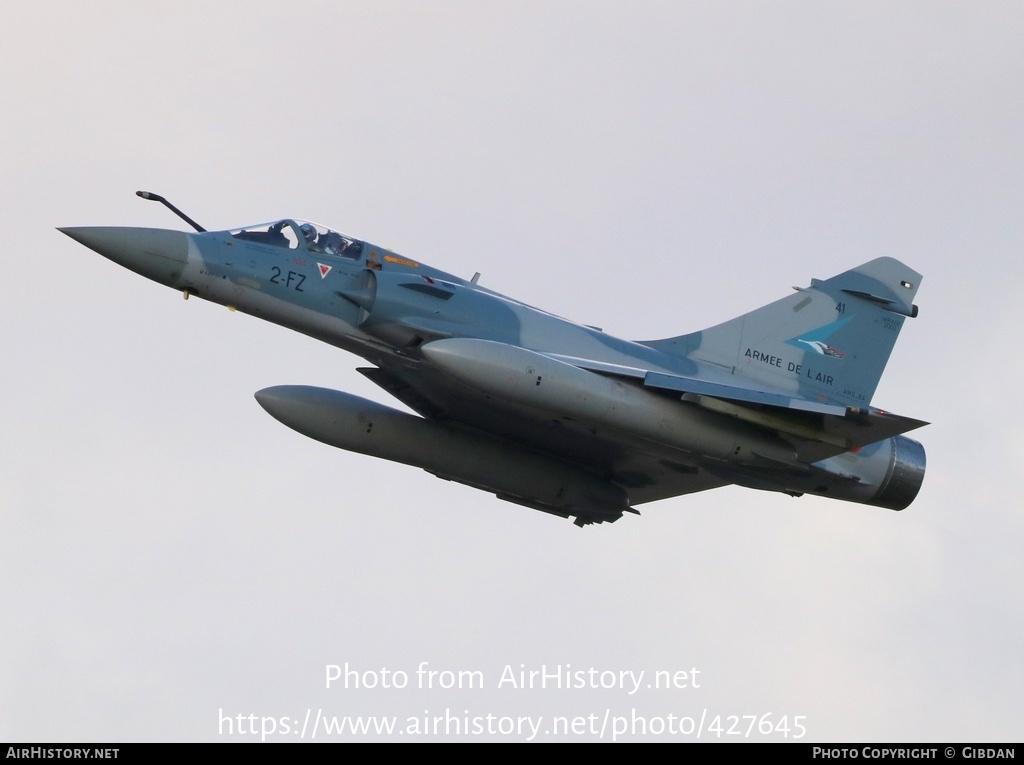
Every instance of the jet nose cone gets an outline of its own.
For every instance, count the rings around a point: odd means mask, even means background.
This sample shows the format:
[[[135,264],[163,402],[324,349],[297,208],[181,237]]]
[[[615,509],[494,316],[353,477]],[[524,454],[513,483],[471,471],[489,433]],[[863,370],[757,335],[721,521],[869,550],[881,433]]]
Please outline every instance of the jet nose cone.
[[[169,286],[175,286],[188,262],[188,241],[186,233],[171,230],[127,227],[71,227],[58,230],[107,258],[139,274]]]

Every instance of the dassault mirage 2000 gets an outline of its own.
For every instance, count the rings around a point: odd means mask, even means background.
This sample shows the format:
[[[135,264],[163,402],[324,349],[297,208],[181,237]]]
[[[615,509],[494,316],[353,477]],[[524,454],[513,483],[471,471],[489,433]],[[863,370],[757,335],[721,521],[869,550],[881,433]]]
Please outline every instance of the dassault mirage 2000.
[[[358,370],[420,415],[415,416],[340,391],[293,385],[265,388],[254,395],[263,408],[282,423],[328,445],[419,467],[435,475],[495,494],[499,498],[586,524],[614,521],[641,504],[732,484],[800,496],[804,493],[901,510],[916,498],[925,472],[924,447],[901,434],[927,423],[877,409],[869,404],[905,319],[918,315],[914,299],[922,276],[897,260],[881,257],[826,280],[815,280],[778,301],[703,331],[650,341],[627,341],[552,315],[480,286],[370,243],[309,222],[292,219],[209,233],[160,196],[138,191],[142,197],[163,203],[196,229],[196,233],[147,228],[79,227],[59,230],[107,258],[166,286],[293,329],[361,356],[374,366]]]

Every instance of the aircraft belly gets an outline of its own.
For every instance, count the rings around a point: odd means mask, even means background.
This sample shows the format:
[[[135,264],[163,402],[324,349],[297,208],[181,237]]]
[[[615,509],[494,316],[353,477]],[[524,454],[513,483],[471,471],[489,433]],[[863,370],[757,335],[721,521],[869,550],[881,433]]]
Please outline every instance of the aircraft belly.
[[[433,369],[408,362],[395,369],[365,369],[361,372],[411,408],[429,418],[452,422],[472,430],[494,435],[560,461],[577,465],[626,489],[632,505],[722,486],[726,482],[712,475],[682,451],[636,439],[589,423],[553,416],[549,412],[501,401],[457,383]]]
[[[594,429],[585,424],[554,417],[549,413],[501,401],[463,386],[455,387],[449,379],[433,379],[441,376],[424,371],[409,388],[415,395],[389,391],[418,411],[434,418],[446,420],[517,442],[560,459],[567,459],[601,471],[610,469],[622,445],[603,437]]]

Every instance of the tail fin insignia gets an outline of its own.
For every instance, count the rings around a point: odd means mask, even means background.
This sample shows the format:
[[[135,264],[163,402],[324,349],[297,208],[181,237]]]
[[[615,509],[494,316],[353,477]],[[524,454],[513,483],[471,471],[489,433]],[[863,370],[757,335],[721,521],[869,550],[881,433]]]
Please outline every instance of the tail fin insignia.
[[[721,382],[749,387],[753,386],[786,393],[798,399],[858,406],[869,404],[905,320],[918,314],[913,301],[922,276],[896,259],[882,257],[825,280],[812,280],[809,287],[744,315],[702,331],[647,343],[651,346],[705,366]]]

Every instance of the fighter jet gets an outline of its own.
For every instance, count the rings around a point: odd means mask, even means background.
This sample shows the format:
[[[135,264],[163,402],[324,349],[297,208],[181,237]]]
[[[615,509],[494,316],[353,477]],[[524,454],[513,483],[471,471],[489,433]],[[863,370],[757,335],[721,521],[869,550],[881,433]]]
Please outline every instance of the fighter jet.
[[[223,231],[206,231],[159,195],[138,191],[139,196],[164,203],[195,229],[194,233],[152,228],[80,227],[59,230],[120,265],[171,288],[289,328],[358,355],[372,365],[358,370],[419,415],[412,415],[341,391],[298,385],[271,386],[254,394],[260,405],[280,422],[311,438],[336,447],[422,468],[438,477],[475,487],[505,500],[586,524],[615,521],[639,505],[732,484],[799,497],[805,493],[902,511],[916,498],[925,474],[925,449],[902,434],[928,423],[876,409],[870,401],[905,320],[919,314],[914,301],[922,276],[896,259],[881,257],[825,280],[815,279],[782,299],[709,329],[656,340],[630,341],[545,312],[461,278],[369,242],[310,222],[292,218]]]

